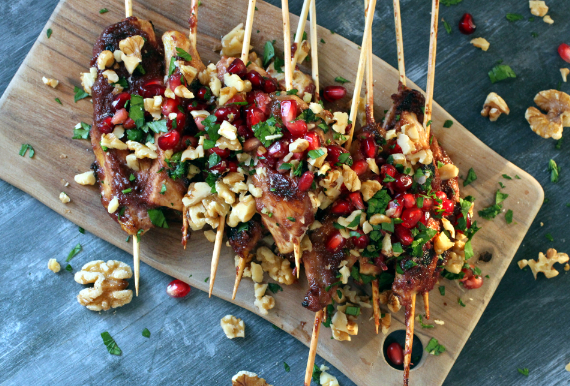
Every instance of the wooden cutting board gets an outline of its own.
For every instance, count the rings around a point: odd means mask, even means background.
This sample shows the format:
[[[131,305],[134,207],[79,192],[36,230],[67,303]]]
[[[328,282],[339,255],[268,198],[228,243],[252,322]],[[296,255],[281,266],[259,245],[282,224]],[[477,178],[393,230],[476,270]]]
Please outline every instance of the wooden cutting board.
[[[117,1],[88,2],[77,0],[66,0],[59,3],[46,27],[54,31],[49,40],[43,31],[0,101],[0,177],[28,193],[75,223],[124,250],[132,250],[120,227],[110,219],[100,203],[97,187],[82,187],[73,182],[73,175],[87,170],[94,159],[89,141],[71,140],[74,125],[81,121],[91,123],[92,107],[88,99],[73,103],[73,86],[80,86],[79,73],[87,71],[93,44],[103,28],[121,19],[125,13]],[[433,291],[430,297],[432,318],[443,320],[445,325],[426,330],[417,325],[416,334],[425,346],[432,336],[448,349],[438,357],[424,355],[416,368],[411,371],[412,385],[438,385],[442,383],[483,312],[540,207],[544,196],[541,186],[528,174],[492,151],[435,103],[432,128],[464,177],[471,166],[477,171],[478,180],[463,190],[462,194],[476,196],[477,210],[492,203],[502,174],[521,177],[508,182],[506,207],[516,208],[513,224],[507,225],[502,214],[492,222],[476,218],[483,228],[474,239],[475,256],[488,251],[493,257],[489,263],[477,263],[485,275],[490,275],[481,289],[465,292],[453,283],[444,280],[446,296]],[[359,385],[400,385],[403,374],[387,365],[382,353],[383,335],[375,335],[373,323],[367,321],[371,313],[365,313],[359,320],[359,334],[349,342],[340,342],[330,339],[330,330],[322,328],[318,353]],[[204,279],[210,275],[211,244],[198,232],[194,233],[187,250],[182,250],[178,223],[168,229],[154,229],[143,237],[141,253],[143,262],[203,290],[208,290]],[[199,50],[205,63],[218,60],[219,38],[246,18],[246,2],[238,6],[231,0],[210,1],[199,10]],[[314,315],[300,305],[308,285],[304,282],[286,288],[275,296],[277,305],[265,318],[308,345]],[[321,27],[319,33],[326,38],[326,46],[319,46],[321,85],[332,84],[336,75],[354,80],[360,51],[356,45]],[[153,21],[159,35],[167,29],[185,30],[189,2],[157,2],[148,0],[135,2],[134,15]],[[259,54],[266,40],[277,40],[276,48],[282,53],[281,10],[258,1],[252,43]],[[375,56],[375,101],[377,116],[390,106],[390,95],[397,90],[398,72]],[[223,249],[214,294],[230,302],[235,271],[233,255],[228,247]],[[244,280],[234,303],[256,313],[252,281]],[[17,155],[23,143],[31,144],[36,152],[32,159]],[[393,316],[391,331],[403,329],[403,311]],[[42,84],[42,76],[58,79],[61,83],[56,90]],[[64,205],[57,198],[62,190],[71,197],[71,203]],[[443,122],[450,119],[455,123],[450,129],[443,128]],[[109,13],[101,15],[97,12],[105,6]],[[298,18],[292,14],[291,23],[296,27]],[[466,303],[464,308],[458,304],[459,296]],[[63,186],[62,179],[71,182],[67,188]],[[352,83],[347,83],[348,89],[352,94]],[[424,305],[418,299],[418,311]],[[57,96],[64,105],[54,102]]]

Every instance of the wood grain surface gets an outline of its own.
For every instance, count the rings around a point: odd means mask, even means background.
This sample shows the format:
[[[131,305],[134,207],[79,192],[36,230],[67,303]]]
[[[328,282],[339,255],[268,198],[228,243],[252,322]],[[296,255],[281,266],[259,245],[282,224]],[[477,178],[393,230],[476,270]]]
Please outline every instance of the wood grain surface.
[[[125,250],[129,248],[117,224],[112,222],[100,205],[96,188],[86,188],[73,184],[73,174],[87,170],[94,158],[86,141],[71,140],[72,127],[79,121],[90,122],[92,110],[87,99],[74,104],[72,85],[78,85],[78,74],[86,69],[93,43],[102,29],[109,23],[109,19],[94,17],[101,5],[70,0],[60,3],[47,27],[60,31],[58,39],[48,39],[42,34],[0,101],[0,148],[4,156],[0,161],[0,177],[27,192],[64,216],[100,237]],[[433,336],[448,348],[446,353],[437,359],[427,358],[411,373],[415,384],[441,384],[490,299],[543,201],[542,188],[533,178],[492,151],[456,121],[452,130],[442,128],[443,121],[452,118],[437,104],[434,108],[434,131],[464,175],[471,166],[478,171],[478,183],[465,189],[464,194],[474,194],[478,199],[478,208],[491,204],[501,175],[519,175],[522,179],[511,182],[505,192],[518,203],[515,223],[507,227],[502,218],[487,224],[475,239],[474,246],[477,252],[491,252],[494,256],[490,263],[480,265],[483,272],[492,274],[482,289],[463,295],[460,289],[448,286],[445,299],[432,292],[432,316],[446,321],[445,328],[416,332],[424,344]],[[208,288],[203,279],[209,275],[209,260],[212,246],[198,233],[193,235],[191,246],[185,253],[179,246],[179,233],[174,225],[170,230],[154,230],[143,239],[142,260],[162,271],[186,281],[201,289]],[[384,337],[373,336],[373,325],[365,323],[361,318],[359,335],[350,344],[330,340],[326,332],[322,332],[319,353],[360,385],[370,384],[380,377],[388,384],[400,384],[401,374],[387,366],[378,350]],[[218,44],[220,36],[245,18],[245,8],[230,7],[233,2],[227,1],[200,10],[199,49],[205,62],[219,58],[213,50]],[[306,285],[298,285],[277,296],[277,308],[266,318],[307,344],[310,337],[310,324],[313,314],[299,307]],[[321,33],[326,37],[326,49],[320,50],[321,76],[325,85],[338,75],[353,79],[359,52],[354,44],[323,29]],[[157,4],[141,2],[135,8],[135,15],[152,20],[160,33],[172,28],[184,29],[184,17],[175,4]],[[253,30],[261,30],[251,39],[258,50],[266,40],[280,40],[279,10],[261,2]],[[389,107],[389,95],[396,90],[397,72],[380,59],[375,58],[375,94],[378,113]],[[228,300],[233,282],[233,261],[229,248],[224,251],[214,294]],[[249,281],[244,281],[235,303],[254,312],[253,287]],[[71,182],[71,186],[65,189],[72,198],[72,203],[64,207],[57,198],[62,189],[61,178]],[[37,151],[33,159],[18,157],[17,153],[22,143],[31,143]],[[40,81],[43,75],[61,80],[58,90],[49,89]],[[33,114],[26,113],[19,107],[25,103],[36,105]],[[402,314],[398,314],[392,330],[401,329]],[[459,296],[468,304],[463,309],[456,303]],[[62,99],[63,107],[54,102],[55,97]],[[39,131],[37,121],[44,123]],[[292,17],[292,24],[296,25],[296,17]]]

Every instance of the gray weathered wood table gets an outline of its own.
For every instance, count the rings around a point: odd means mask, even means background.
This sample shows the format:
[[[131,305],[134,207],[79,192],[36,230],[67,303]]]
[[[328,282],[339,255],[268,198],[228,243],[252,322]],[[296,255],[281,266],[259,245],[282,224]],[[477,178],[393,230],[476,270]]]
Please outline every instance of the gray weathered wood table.
[[[95,259],[131,261],[131,256],[88,234],[79,234],[77,227],[16,188],[0,181],[0,232],[3,257],[0,261],[0,382],[4,384],[157,384],[228,385],[232,375],[241,370],[256,371],[275,385],[301,385],[308,349],[292,337],[256,316],[233,305],[196,291],[182,301],[170,298],[164,293],[169,277],[144,265],[141,269],[143,295],[124,308],[102,314],[86,311],[74,298],[81,287],[65,272],[55,275],[46,269],[48,259],[54,257],[62,261],[73,246],[80,242],[84,251],[73,260],[76,267]],[[465,0],[457,6],[441,7],[440,15],[451,24],[453,31],[449,36],[441,25],[436,77],[435,99],[477,136],[497,152],[532,174],[544,186],[547,200],[486,311],[447,379],[446,384],[479,385],[569,385],[570,374],[563,369],[570,360],[568,320],[570,316],[569,276],[565,272],[550,281],[541,276],[536,282],[530,273],[519,270],[515,261],[533,258],[550,247],[568,252],[566,239],[570,225],[569,190],[570,142],[556,149],[554,141],[541,139],[530,131],[523,114],[538,91],[557,87],[561,79],[559,67],[570,67],[556,55],[556,48],[564,39],[570,44],[570,8],[565,0],[548,0],[554,25],[550,26],[539,20],[529,21],[528,2],[511,0],[498,2]],[[0,49],[0,88],[3,92],[56,5],[56,0],[24,0],[10,3],[4,0],[0,28],[3,37]],[[416,83],[425,85],[430,0],[402,0],[407,75]],[[361,0],[317,0],[320,24],[356,42],[360,42],[362,30]],[[390,0],[379,1],[374,27],[374,52],[392,65],[397,65]],[[512,113],[493,124],[478,114],[489,91],[495,91],[506,99]],[[221,332],[218,320],[227,313],[246,319],[247,335],[246,339],[229,341]],[[499,59],[512,66],[518,78],[492,85],[486,73]],[[478,30],[470,37],[458,33],[457,22],[464,12],[473,13]],[[98,334],[109,330],[125,353],[120,357],[109,356]],[[554,159],[562,168],[560,182],[552,184],[547,167],[549,159]],[[469,44],[470,39],[479,35],[491,41],[491,49],[484,53]],[[525,20],[510,23],[505,17],[508,12],[525,15]],[[302,0],[291,0],[290,9],[299,14]],[[354,384],[333,369],[343,386]],[[518,373],[517,368],[530,368],[529,378]],[[150,339],[141,338],[144,327],[153,333]],[[561,89],[569,93],[570,85],[562,83]],[[290,372],[284,371],[284,361],[292,368]],[[544,236],[549,233],[554,239],[553,243]],[[204,7],[214,0],[203,0]]]

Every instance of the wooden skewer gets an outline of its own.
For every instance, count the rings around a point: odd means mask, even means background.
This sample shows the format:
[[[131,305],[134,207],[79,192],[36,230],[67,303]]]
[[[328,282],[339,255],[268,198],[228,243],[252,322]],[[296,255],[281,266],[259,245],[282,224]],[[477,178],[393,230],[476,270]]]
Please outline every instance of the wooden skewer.
[[[133,237],[133,255],[134,267],[135,283],[135,287],[136,295],[137,297],[139,293],[139,289],[140,267],[140,246],[138,238],[140,236],[136,234]]]
[[[220,217],[220,222],[217,230],[214,248],[212,260],[211,265],[211,270],[209,292],[209,297],[211,297],[216,276],[223,239],[225,224],[226,216]]]
[[[290,30],[289,13],[288,0],[282,0],[282,12],[283,22],[284,44],[284,53],[285,81],[286,91],[290,91],[292,88],[292,71],[291,64],[292,66],[291,55],[291,45]]]
[[[125,5],[126,17],[128,17],[132,16],[132,0],[125,0]]]
[[[373,306],[374,318],[376,334],[380,333],[379,332],[380,322],[380,304],[379,298],[380,294],[379,287],[379,283],[378,279],[376,279],[372,281],[372,286]]]
[[[358,108],[360,97],[360,91],[362,84],[366,58],[366,49],[371,33],[372,25],[376,4],[376,0],[370,0],[367,7],[365,25],[365,29],[364,31],[362,45],[356,79],[354,85],[354,91],[350,113],[350,120],[352,123],[352,127],[347,141],[345,145],[346,149],[350,150],[352,142]],[[371,12],[367,11],[371,10]]]
[[[312,377],[314,364],[317,350],[319,333],[320,333],[320,328],[324,314],[324,310],[320,310],[316,313],[314,322],[312,336],[310,346],[309,356],[307,364],[305,378],[304,382],[304,386],[310,386]],[[312,0],[313,3],[316,0]]]
[[[430,138],[432,105],[434,88],[435,70],[437,43],[439,4],[439,0],[433,0],[432,3],[431,22],[430,39],[427,80],[426,93],[426,99],[424,119],[424,127],[426,131],[427,138]]]
[[[366,83],[366,103],[365,110],[367,122],[368,125],[376,123],[375,122],[373,113],[374,109],[374,94],[373,96],[374,78],[372,60],[373,60],[372,43],[372,35],[370,35],[366,49]],[[365,0],[365,7],[367,7],[369,1]],[[365,12],[367,13],[368,9],[366,8]]]
[[[196,52],[197,42],[197,30],[198,12],[199,0],[191,0],[191,14],[189,22],[190,27],[189,28],[189,39],[193,48],[194,52]]]
[[[316,0],[312,0],[310,6],[310,28],[311,50],[312,76],[313,81],[315,85],[315,101],[320,101],[319,88],[319,76],[317,47],[318,43],[318,33],[317,29],[316,12]]]
[[[297,239],[294,243],[293,248],[294,246],[294,253],[296,269],[296,275],[298,279],[300,276],[300,269],[301,255],[300,241]]]
[[[429,302],[429,292],[425,292],[421,295],[423,295],[424,305],[426,319],[430,319]]]
[[[295,42],[298,51],[303,40],[303,36],[308,15],[310,6],[309,6],[312,0],[304,0],[302,10],[299,18],[299,22],[295,36]],[[297,54],[292,59],[292,71],[294,71],[297,63]]]
[[[414,292],[410,300],[411,304],[406,305],[406,333],[404,355],[404,386],[408,385],[413,342],[414,332],[415,305],[416,295]]]
[[[245,32],[242,50],[241,59],[245,65],[248,61],[249,50],[253,21],[255,12],[255,8],[256,0],[249,0],[246,24],[245,27]]]
[[[232,296],[232,300],[236,300],[235,299],[239,285],[243,276],[243,274],[245,267],[247,263],[246,259],[242,256],[239,257],[238,268],[236,274],[236,275]]]
[[[400,81],[405,87],[406,85],[405,65],[404,56],[403,40],[402,31],[401,21],[400,6],[400,0],[393,0],[393,6],[395,25],[395,30],[397,46],[398,64],[398,68],[400,77]]]

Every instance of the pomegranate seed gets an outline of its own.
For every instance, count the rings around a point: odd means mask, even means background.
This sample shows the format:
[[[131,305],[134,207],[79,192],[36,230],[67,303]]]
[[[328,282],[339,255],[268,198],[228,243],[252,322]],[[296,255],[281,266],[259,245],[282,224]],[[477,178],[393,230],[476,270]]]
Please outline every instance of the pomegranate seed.
[[[235,126],[237,127],[237,132],[239,136],[245,138],[246,140],[254,137],[253,131],[244,124],[243,124]]]
[[[380,169],[381,173],[382,179],[385,179],[386,175],[388,175],[392,177],[395,177],[397,172],[396,168],[392,165],[387,164],[383,164]]]
[[[127,101],[131,99],[131,95],[127,92],[122,92],[115,96],[115,97],[112,103],[111,108],[112,112],[122,109],[125,105]]]
[[[230,155],[230,150],[228,149],[221,149],[217,147],[215,147],[208,150],[209,154],[213,154],[214,153],[221,157],[223,159],[225,159],[229,157]]]
[[[277,86],[275,82],[271,79],[265,79],[263,83],[263,91],[266,93],[272,93],[276,91],[277,90]]]
[[[424,197],[423,200],[423,202],[422,209],[426,211],[431,209],[433,205],[433,200],[432,198],[428,198]]]
[[[475,275],[473,271],[473,269],[476,267],[472,264],[470,264],[470,268],[465,268],[461,271],[465,273],[464,277],[460,280],[465,288],[468,289],[476,289],[481,287],[483,283],[483,277],[479,275]]]
[[[363,210],[365,209],[365,205],[364,205],[362,197],[360,192],[354,192],[349,194],[349,197],[352,203],[356,209]]]
[[[416,198],[411,194],[405,194],[401,197],[403,198],[404,206],[406,208],[411,208],[416,206]]]
[[[344,153],[348,153],[348,151],[342,147],[338,145],[331,145],[327,146],[327,154],[326,161],[328,161],[331,165],[335,165],[338,161],[339,156]]]
[[[281,101],[281,109],[282,121],[286,124],[289,122],[294,121],[297,116],[297,105],[295,101],[289,100],[283,100],[285,101]]]
[[[386,257],[382,254],[378,255],[380,256],[375,257],[373,261],[375,265],[379,267],[383,270],[385,271],[389,269],[388,268],[386,264]]]
[[[558,48],[558,52],[561,58],[565,61],[569,63],[570,63],[570,47],[568,44],[564,43],[561,43]]]
[[[298,189],[303,192],[308,191],[311,187],[314,180],[314,176],[313,172],[309,171],[306,171],[300,178],[298,184]]]
[[[238,75],[243,80],[247,73],[247,69],[245,65],[241,59],[237,58],[229,65],[228,70],[227,68],[228,73]]]
[[[466,227],[468,230],[471,226],[471,215],[469,214],[467,214],[466,223]],[[457,216],[457,221],[455,223],[456,227],[458,225],[459,219],[464,217],[462,213],[459,213]]]
[[[442,191],[439,191],[435,193],[436,197],[438,200],[442,200],[447,199],[447,197],[446,193]]]
[[[444,199],[442,202],[442,207],[444,216],[445,215],[449,215],[453,213],[454,209],[455,206],[453,201],[448,199]]]
[[[242,94],[238,94],[228,100],[226,103],[226,104],[231,105],[236,103],[237,102],[246,102],[245,96],[241,95]]]
[[[198,145],[198,140],[193,136],[188,135],[184,135],[181,140],[181,143],[184,149],[190,146],[195,147]]]
[[[401,174],[396,178],[395,185],[396,190],[401,192],[406,191],[412,186],[412,181],[413,183],[412,177],[407,175]]]
[[[431,215],[429,211],[425,211],[419,221],[424,225],[427,226],[428,224],[428,222],[431,217]]]
[[[462,17],[459,22],[459,28],[460,32],[466,35],[469,35],[475,32],[476,28],[476,26],[474,23],[472,15],[468,13],[465,13]]]
[[[180,280],[176,279],[169,283],[167,287],[166,291],[168,295],[174,298],[179,298],[187,296],[191,290],[191,289],[190,285]]]
[[[255,89],[261,89],[263,88],[264,80],[262,76],[256,71],[252,70],[247,73],[246,77],[252,84],[252,88]]]
[[[201,116],[194,118],[194,121],[198,129],[198,130],[203,131],[205,130],[205,127],[202,122],[207,118],[205,117],[199,117]]]
[[[414,239],[409,229],[402,226],[401,224],[397,224],[395,227],[395,233],[397,237],[404,246],[411,245]]]
[[[130,118],[129,118],[123,123],[123,127],[126,129],[132,129],[136,127],[136,124],[134,120]]]
[[[208,87],[201,87],[198,91],[196,96],[198,99],[205,100],[210,98],[211,97],[211,93]]]
[[[252,106],[247,109],[246,118],[247,125],[250,129],[251,128],[258,123],[266,121],[266,117],[262,110],[255,106]]]
[[[166,89],[161,80],[154,79],[146,82],[139,88],[139,94],[144,98],[151,98],[155,96],[160,96],[158,95],[164,96],[165,90]]]
[[[237,172],[238,167],[238,163],[235,161],[228,161],[227,163],[227,167],[229,172]]]
[[[391,218],[398,218],[401,216],[402,210],[402,204],[396,199],[392,199],[394,200],[389,201],[386,211],[386,216],[390,217]]]
[[[400,146],[396,143],[395,144],[394,142],[393,147],[390,148],[389,151],[390,154],[401,154],[402,152],[402,150]]]
[[[289,153],[289,145],[288,141],[284,140],[280,140],[272,144],[268,149],[268,156],[274,158],[281,158],[285,156]]]
[[[180,103],[179,99],[176,99],[166,98],[161,107],[162,114],[166,116],[167,116],[171,113],[177,113],[179,112],[178,107]]]
[[[176,120],[176,127],[174,127],[174,120],[167,119],[167,125],[168,129],[173,129],[173,128],[179,132],[183,132],[186,126],[186,116],[183,112],[178,112],[177,115],[175,122]]]
[[[226,161],[220,161],[218,164],[210,168],[207,169],[210,171],[216,173],[221,174],[225,172],[227,168],[227,164]]]
[[[269,116],[271,112],[270,109],[270,104],[272,101],[270,97],[265,93],[257,90],[253,92],[255,102],[257,107],[261,110],[262,110],[265,115],[265,116]]]
[[[173,92],[178,86],[182,85],[182,74],[178,72],[176,72],[170,76],[168,83],[169,85],[169,87]]]
[[[159,137],[157,143],[158,141],[158,146],[163,150],[169,150],[173,149],[179,144],[180,140],[180,135],[177,131],[173,130],[172,130],[167,133]]]
[[[353,210],[354,208],[352,205],[352,203],[345,199],[339,199],[332,204],[331,211],[332,213],[340,215],[346,215],[350,214]]]
[[[361,234],[360,235],[359,237],[354,236],[350,238],[354,246],[359,249],[363,249],[367,247],[370,241],[369,237],[362,231],[358,230],[356,231]]]
[[[363,153],[366,158],[375,158],[376,154],[377,148],[376,144],[372,138],[365,138],[361,143],[361,149]]]
[[[398,343],[397,342],[393,342],[387,347],[387,351],[386,355],[387,355],[389,361],[394,365],[399,366],[403,364],[404,357],[403,352],[402,346]]]
[[[99,123],[99,128],[100,132],[106,134],[110,133],[114,130],[114,126],[112,123],[112,117],[110,116],[107,117],[106,116],[100,124]]]
[[[187,109],[188,112],[200,110],[208,110],[208,105],[204,103],[201,103],[194,101],[192,103],[188,104]]]
[[[386,159],[383,157],[379,155],[375,158],[376,163],[378,166],[382,166],[382,165],[386,164]]]
[[[292,136],[296,138],[303,137],[305,133],[307,133],[308,128],[306,122],[303,120],[299,120],[295,121],[286,123],[286,126]]]
[[[306,139],[309,143],[308,151],[315,150],[319,148],[320,148],[320,140],[318,135],[314,132],[309,132],[304,135],[304,139]]]
[[[336,252],[342,248],[346,243],[346,238],[345,240],[339,231],[335,229],[334,233],[332,235],[328,240],[326,244],[326,248],[330,251],[332,252]]]
[[[116,112],[112,118],[111,122],[115,125],[118,125],[124,123],[129,117],[127,110],[124,108],[122,108]]]
[[[323,98],[328,101],[331,102],[341,99],[346,95],[347,91],[345,87],[341,86],[328,86],[324,88],[323,94]]]
[[[417,208],[409,208],[404,210],[401,217],[402,221],[401,225],[407,228],[413,228],[421,218],[423,213],[421,209]]]
[[[354,163],[351,168],[355,171],[358,176],[360,176],[364,174],[368,169],[368,164],[364,159],[363,161],[362,159],[355,162]]]
[[[217,121],[218,123],[222,123],[223,121],[227,121],[231,123],[234,120],[239,117],[239,109],[238,107],[234,105],[229,105],[231,106],[224,106],[217,108],[214,112],[215,117],[216,115]],[[228,116],[232,114],[233,114],[233,118],[231,120]]]

